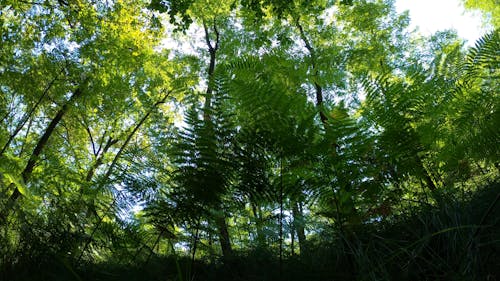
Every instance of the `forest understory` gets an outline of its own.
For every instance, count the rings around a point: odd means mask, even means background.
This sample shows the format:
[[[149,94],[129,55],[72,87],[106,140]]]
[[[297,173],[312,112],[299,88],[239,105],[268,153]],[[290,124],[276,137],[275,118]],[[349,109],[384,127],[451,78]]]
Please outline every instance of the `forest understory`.
[[[305,252],[292,254],[290,249],[286,249],[287,254],[280,259],[273,250],[264,247],[235,251],[231,257],[209,256],[193,260],[189,255],[161,255],[151,249],[140,256],[135,253],[134,258],[118,257],[102,262],[84,262],[77,265],[61,257],[61,253],[48,251],[44,240],[30,246],[41,250],[38,256],[23,257],[15,266],[2,268],[2,280],[152,280],[222,280],[268,281],[279,280],[482,280],[496,280],[500,275],[500,234],[499,182],[494,182],[458,200],[449,198],[446,204],[440,207],[428,206],[418,210],[412,209],[392,220],[348,227],[342,230],[333,228],[324,230],[319,236],[309,241]],[[127,256],[134,253],[123,250]]]

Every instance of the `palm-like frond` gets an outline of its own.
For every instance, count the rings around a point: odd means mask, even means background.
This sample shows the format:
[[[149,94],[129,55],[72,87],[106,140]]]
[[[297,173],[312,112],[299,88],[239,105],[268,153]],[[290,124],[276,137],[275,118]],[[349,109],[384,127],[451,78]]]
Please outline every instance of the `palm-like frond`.
[[[455,51],[439,54],[430,68],[414,67],[409,69],[407,77],[403,79],[385,76],[363,82],[367,95],[364,113],[377,129],[381,143],[390,149],[393,161],[400,171],[419,176],[429,174],[429,169],[451,172],[463,163],[468,156],[477,161],[484,160],[497,161],[499,155],[498,146],[499,136],[497,127],[500,121],[498,88],[499,74],[498,70],[500,53],[498,30],[479,39],[475,47],[471,48],[465,58]],[[434,163],[432,167],[425,167],[425,162]],[[434,161],[425,161],[431,157]]]
[[[464,64],[463,69],[466,74],[468,78],[476,77],[482,72],[486,70],[487,71],[493,72],[498,69],[500,62],[500,30],[495,30],[480,38],[476,41],[475,45],[468,50],[468,54],[466,60]],[[496,73],[496,78],[498,78],[499,73]]]
[[[499,110],[500,102],[499,88],[500,84],[500,38],[499,31],[495,30],[479,39],[474,47],[470,48],[463,67],[463,73],[460,81],[456,86],[454,99],[450,106],[450,122],[457,131],[456,138],[457,147],[461,148],[470,156],[479,160],[497,161],[500,156],[499,146],[500,136],[498,129],[498,124],[500,124],[500,114]]]

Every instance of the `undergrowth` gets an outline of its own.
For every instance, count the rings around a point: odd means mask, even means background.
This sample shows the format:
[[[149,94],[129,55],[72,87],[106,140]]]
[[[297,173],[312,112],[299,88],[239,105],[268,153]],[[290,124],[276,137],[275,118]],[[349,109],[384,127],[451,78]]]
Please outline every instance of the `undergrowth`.
[[[500,206],[498,199],[500,192],[500,184],[496,182],[474,192],[470,197],[458,199],[452,197],[446,198],[441,206],[425,206],[404,215],[373,223],[346,227],[341,230],[333,228],[316,234],[310,241],[308,252],[285,258],[280,262],[275,253],[265,249],[256,249],[238,252],[230,259],[209,262],[197,261],[192,262],[189,257],[161,256],[153,256],[145,260],[125,264],[112,261],[74,265],[69,261],[60,256],[48,255],[42,260],[18,261],[17,266],[9,267],[3,265],[0,280],[98,280],[107,281],[118,280],[129,281],[138,280],[179,281],[190,280],[219,281],[240,280],[244,281],[287,280],[422,280],[500,280]]]

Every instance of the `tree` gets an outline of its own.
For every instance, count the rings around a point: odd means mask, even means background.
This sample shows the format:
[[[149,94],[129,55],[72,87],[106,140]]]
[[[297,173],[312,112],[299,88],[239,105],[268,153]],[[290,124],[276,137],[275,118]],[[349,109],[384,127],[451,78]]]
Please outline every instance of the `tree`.
[[[2,202],[2,226],[23,224],[22,216],[29,215],[43,220],[66,211],[76,215],[69,218],[74,227],[66,231],[92,236],[103,220],[114,220],[113,208],[103,207],[115,202],[111,180],[119,181],[112,176],[126,149],[153,111],[166,102],[174,88],[182,85],[182,78],[177,85],[173,82],[173,69],[179,68],[176,74],[182,73],[182,65],[170,64],[163,53],[156,53],[152,50],[159,42],[160,29],[150,28],[150,14],[140,10],[142,4],[123,1],[108,3],[48,1],[42,3],[14,3],[3,9],[2,18],[6,23],[7,34],[19,34],[28,29],[23,38],[2,36],[6,48],[1,51],[9,64],[2,68],[2,90],[5,94],[5,103],[2,127],[8,138],[2,139],[0,158],[20,168],[12,169],[8,166],[0,171],[11,179],[1,191],[9,198]],[[84,222],[98,222],[94,229],[77,227]],[[58,223],[64,224],[65,218],[58,215]],[[13,212],[18,218],[8,219]],[[70,250],[74,256],[79,255],[78,251]],[[163,68],[155,68],[159,63]],[[87,250],[85,245],[80,251]]]
[[[495,28],[499,28],[500,26],[499,15],[500,17],[500,8],[498,7],[498,3],[493,0],[480,1],[476,0],[465,0],[461,1],[464,3],[466,9],[476,10],[480,10],[484,15],[485,21],[488,23],[492,24]]]

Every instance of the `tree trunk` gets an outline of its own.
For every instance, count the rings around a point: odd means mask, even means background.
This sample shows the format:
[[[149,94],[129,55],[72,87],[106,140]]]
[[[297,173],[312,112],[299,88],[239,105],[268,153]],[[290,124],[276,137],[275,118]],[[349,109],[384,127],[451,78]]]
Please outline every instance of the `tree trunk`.
[[[193,241],[191,249],[191,255],[190,270],[191,274],[194,274],[194,268],[195,258],[199,240],[200,224],[200,219],[198,219],[196,226],[195,235],[194,233]]]
[[[210,112],[211,114],[211,103],[213,92],[213,76],[215,71],[216,59],[217,52],[219,48],[219,33],[214,19],[212,28],[215,35],[215,41],[213,44],[211,41],[209,29],[205,21],[203,22],[203,26],[205,35],[205,39],[208,49],[210,55],[209,66],[207,70],[207,86],[204,107],[204,121],[210,121],[211,119]],[[222,253],[224,258],[229,258],[232,254],[232,247],[230,242],[230,238],[227,224],[224,215],[216,215],[215,219],[216,225],[218,229],[220,242]]]
[[[215,219],[219,234],[219,238],[222,252],[224,258],[228,258],[232,256],[232,249],[228,228],[225,217],[223,216],[217,215]]]
[[[210,55],[209,66],[207,70],[207,86],[204,107],[204,120],[209,121],[211,117],[210,116],[211,103],[213,92],[213,76],[215,71],[216,59],[217,52],[219,48],[219,38],[220,36],[214,20],[213,27],[213,31],[215,35],[215,43],[212,43],[210,39],[210,33],[205,21],[203,24],[205,35],[205,39],[208,49]]]
[[[71,97],[69,101],[64,104],[61,109],[57,112],[56,116],[52,119],[48,126],[46,130],[40,139],[31,155],[25,168],[22,173],[22,177],[25,182],[27,182],[32,173],[32,172],[39,157],[50,137],[61,120],[68,110],[70,105],[73,104],[74,100],[79,97],[82,93],[81,89],[77,88]]]
[[[203,117],[206,122],[211,120],[210,112],[211,114],[211,104],[213,92],[213,86],[217,52],[219,48],[219,43],[220,37],[219,32],[217,28],[215,18],[212,27],[214,36],[215,34],[214,42],[211,41],[209,28],[204,20],[203,25],[205,35],[205,39],[208,49],[210,55],[209,64],[207,71],[207,86],[204,106],[203,111]],[[218,229],[221,248],[224,259],[232,256],[232,248],[227,224],[224,215],[215,215],[215,222]]]
[[[327,117],[324,112],[323,108],[323,93],[322,86],[318,82],[319,70],[317,69],[316,60],[317,59],[315,49],[311,43],[308,39],[302,26],[300,23],[300,18],[296,18],[296,26],[299,31],[300,37],[309,53],[311,61],[311,65],[312,71],[314,78],[314,84],[316,95],[316,105],[318,109],[321,121],[325,126],[327,122]]]
[[[266,242],[264,231],[263,232],[263,227],[262,216],[260,215],[260,211],[258,207],[255,203],[251,203],[252,210],[253,214],[255,220],[257,237],[256,236],[257,243],[259,247],[264,247],[265,245],[265,240]]]
[[[303,217],[301,208],[300,203],[296,203],[292,204],[292,212],[294,219],[294,227],[297,234],[299,245],[300,254],[304,254],[307,251],[306,242],[305,230],[303,221]]]
[[[73,93],[69,100],[60,108],[56,115],[51,121],[47,127],[44,133],[39,140],[28,161],[26,166],[21,174],[23,180],[25,184],[27,184],[35,166],[38,160],[50,137],[54,132],[57,126],[70,107],[74,102],[82,93],[81,89],[77,88]],[[14,188],[13,192],[9,198],[4,209],[0,214],[0,220],[4,220],[8,217],[9,213],[13,207],[18,198],[22,195],[20,191],[16,185],[12,183],[9,187],[9,189]]]

